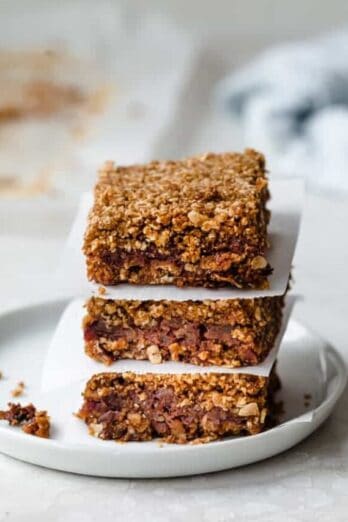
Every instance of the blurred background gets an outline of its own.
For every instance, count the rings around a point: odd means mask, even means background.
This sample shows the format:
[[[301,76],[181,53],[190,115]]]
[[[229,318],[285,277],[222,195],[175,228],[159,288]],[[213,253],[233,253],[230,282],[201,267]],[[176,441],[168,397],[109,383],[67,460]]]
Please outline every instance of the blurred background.
[[[0,267],[2,289],[0,309],[53,296],[53,290],[41,281],[55,269],[81,193],[92,188],[97,167],[110,158],[120,164],[146,161],[155,158],[175,158],[208,151],[238,150],[248,146],[258,147],[266,153],[271,176],[295,175],[304,177],[307,188],[303,227],[295,262],[296,290],[305,294],[305,300],[297,309],[297,314],[337,342],[344,341],[344,296],[348,290],[342,280],[348,257],[347,243],[343,230],[347,222],[348,118],[348,4],[342,0],[328,2],[288,0],[218,0],[212,3],[193,0],[68,1],[52,2],[41,0],[1,0],[0,7]],[[322,304],[324,300],[333,312],[330,333]]]

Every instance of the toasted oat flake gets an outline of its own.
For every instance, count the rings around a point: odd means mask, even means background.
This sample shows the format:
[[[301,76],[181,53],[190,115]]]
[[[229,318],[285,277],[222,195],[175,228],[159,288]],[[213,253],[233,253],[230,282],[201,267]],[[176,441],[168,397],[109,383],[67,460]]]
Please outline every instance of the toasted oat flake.
[[[149,361],[154,364],[159,364],[162,362],[162,358],[161,354],[157,345],[150,345],[146,350],[146,352],[148,356]]]
[[[25,383],[22,381],[21,380],[11,392],[11,396],[14,397],[18,397],[23,395],[25,387]]]

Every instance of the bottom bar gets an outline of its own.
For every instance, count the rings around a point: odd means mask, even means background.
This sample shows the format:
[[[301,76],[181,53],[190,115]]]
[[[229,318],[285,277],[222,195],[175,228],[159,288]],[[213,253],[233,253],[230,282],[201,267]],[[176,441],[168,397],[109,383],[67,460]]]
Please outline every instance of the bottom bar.
[[[145,441],[157,438],[170,443],[207,442],[229,435],[250,435],[259,433],[270,422],[275,410],[274,393],[281,387],[274,368],[269,378],[245,374],[160,374],[102,373],[94,375],[87,383],[84,393],[84,402],[77,415],[88,425],[90,434],[105,440],[132,441]]]

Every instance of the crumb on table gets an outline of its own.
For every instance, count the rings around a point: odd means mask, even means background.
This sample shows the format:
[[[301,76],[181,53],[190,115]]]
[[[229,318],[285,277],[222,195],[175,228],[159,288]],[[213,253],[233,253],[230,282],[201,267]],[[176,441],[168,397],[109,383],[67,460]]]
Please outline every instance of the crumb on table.
[[[12,426],[20,426],[25,433],[44,438],[49,438],[50,434],[50,419],[46,411],[38,411],[33,404],[28,404],[27,406],[23,406],[18,403],[16,404],[12,403],[8,403],[8,410],[0,411],[0,420],[6,420]]]

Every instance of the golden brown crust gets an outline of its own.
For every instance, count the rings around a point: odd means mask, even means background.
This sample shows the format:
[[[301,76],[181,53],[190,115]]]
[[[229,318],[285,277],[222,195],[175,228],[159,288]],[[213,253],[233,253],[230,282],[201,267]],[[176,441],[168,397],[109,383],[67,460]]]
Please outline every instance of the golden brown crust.
[[[273,393],[280,385],[274,371],[270,378],[241,374],[185,374],[181,375],[157,374],[148,374],[140,375],[128,372],[123,374],[105,373],[94,375],[87,383],[84,394],[84,404],[77,415],[88,425],[91,434],[104,440],[109,439],[124,441],[138,440],[143,441],[159,437],[168,442],[184,443],[191,442],[207,442],[228,435],[242,435],[259,433],[265,425],[272,403]]]
[[[266,357],[273,346],[281,325],[283,296],[266,298],[207,301],[137,301],[113,300],[94,297],[86,302],[87,312],[83,322],[86,354],[101,362],[108,364],[118,359],[147,359],[156,364],[166,360],[179,361],[206,366],[213,365],[236,367],[259,364]]]
[[[109,161],[100,172],[95,191],[95,198],[84,240],[84,250],[87,260],[88,278],[100,284],[117,284],[123,282],[138,284],[175,284],[179,286],[208,286],[266,287],[270,268],[266,259],[268,213],[266,206],[268,191],[263,156],[252,150],[247,150],[243,153],[209,154],[180,161],[155,162],[128,167],[116,167]]]

